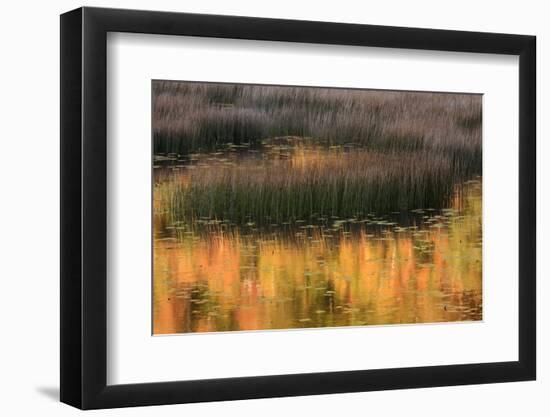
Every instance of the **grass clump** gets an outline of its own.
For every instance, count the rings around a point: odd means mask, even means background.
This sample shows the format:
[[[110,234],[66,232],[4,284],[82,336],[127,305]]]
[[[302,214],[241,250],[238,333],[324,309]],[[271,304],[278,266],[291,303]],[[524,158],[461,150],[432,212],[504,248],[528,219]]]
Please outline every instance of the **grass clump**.
[[[426,153],[400,154],[384,154],[357,150],[352,152],[327,152],[314,151],[310,156],[296,155],[290,160],[272,161],[266,164],[259,164],[257,160],[246,160],[237,165],[212,168],[208,167],[191,170],[185,181],[170,181],[158,190],[162,202],[161,206],[167,208],[171,219],[192,222],[198,219],[208,219],[229,220],[238,224],[253,223],[279,223],[300,219],[308,220],[313,213],[329,216],[350,217],[371,212],[384,213],[407,208],[428,207],[440,208],[447,204],[459,175],[453,168],[450,159],[432,160]]]
[[[155,154],[164,155],[155,160],[169,159],[181,161],[181,171],[155,189],[161,209],[174,221],[192,222],[202,218],[225,220],[238,224],[286,222],[298,219],[306,220],[313,214],[340,217],[349,217],[368,212],[382,213],[405,209],[446,207],[457,183],[481,174],[481,95],[357,90],[342,89],[153,81],[153,137]],[[193,165],[193,161],[225,159],[227,153],[237,157],[231,163],[217,164],[209,162]],[[273,145],[288,150],[279,158],[272,158]]]

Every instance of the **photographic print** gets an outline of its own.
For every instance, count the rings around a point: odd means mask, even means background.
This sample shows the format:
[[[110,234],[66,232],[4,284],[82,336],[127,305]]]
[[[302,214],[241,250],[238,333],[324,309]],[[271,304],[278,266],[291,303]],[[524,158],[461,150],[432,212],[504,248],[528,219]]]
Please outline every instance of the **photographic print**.
[[[482,95],[470,94],[260,85],[153,80],[152,84],[153,220],[153,335],[169,334],[474,321],[482,320]]]

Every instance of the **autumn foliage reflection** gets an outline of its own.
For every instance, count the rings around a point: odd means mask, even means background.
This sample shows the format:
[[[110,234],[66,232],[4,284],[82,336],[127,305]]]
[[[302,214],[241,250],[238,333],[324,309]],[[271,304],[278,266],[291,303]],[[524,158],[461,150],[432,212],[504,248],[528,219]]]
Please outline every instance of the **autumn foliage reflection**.
[[[196,332],[271,329],[478,320],[482,318],[481,255],[481,185],[477,180],[456,188],[453,207],[444,211],[412,212],[410,226],[384,225],[383,221],[374,220],[356,226],[352,222],[344,224],[338,232],[324,233],[318,229],[289,229],[287,233],[268,234],[251,231],[245,234],[224,231],[218,228],[190,233],[174,231],[170,238],[160,233],[155,241],[154,321],[156,334]]]

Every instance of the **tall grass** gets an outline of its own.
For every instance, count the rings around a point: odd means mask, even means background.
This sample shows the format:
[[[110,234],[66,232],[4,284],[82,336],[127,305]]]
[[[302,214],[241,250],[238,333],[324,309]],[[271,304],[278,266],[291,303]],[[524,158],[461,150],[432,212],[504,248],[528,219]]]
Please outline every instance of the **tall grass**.
[[[258,144],[265,138],[289,135],[314,138],[327,146],[352,143],[378,150],[415,150],[424,149],[444,151],[447,155],[475,165],[481,164],[481,96],[468,94],[452,94],[293,87],[153,81],[153,132],[155,153],[184,153],[216,150],[228,143],[244,143]]]
[[[309,220],[311,214],[345,217],[363,216],[370,212],[382,213],[409,208],[439,208],[447,205],[460,175],[453,167],[450,158],[432,159],[426,152],[414,152],[410,154],[386,154],[356,150],[348,153],[338,152],[315,152],[311,155],[298,154],[289,160],[272,161],[266,164],[259,164],[257,160],[245,160],[233,166],[206,167],[192,170],[184,180],[169,181],[158,189],[162,207],[167,208],[172,221],[179,220],[193,221],[200,218],[227,220],[240,224],[250,222],[259,223],[279,223],[299,219]]]
[[[293,219],[307,219],[313,214],[347,217],[369,212],[383,213],[396,210],[447,206],[456,183],[481,173],[481,95],[353,90],[320,88],[260,86],[154,81],[153,86],[153,129],[155,154],[184,154],[235,151],[235,145],[245,144],[251,150],[265,156],[273,144],[290,136],[291,159],[240,158],[237,164],[224,164],[195,169],[182,168],[189,173],[164,182],[155,191],[163,211],[174,221],[193,221],[201,217],[243,223],[287,222]],[[350,145],[352,151],[341,152]]]

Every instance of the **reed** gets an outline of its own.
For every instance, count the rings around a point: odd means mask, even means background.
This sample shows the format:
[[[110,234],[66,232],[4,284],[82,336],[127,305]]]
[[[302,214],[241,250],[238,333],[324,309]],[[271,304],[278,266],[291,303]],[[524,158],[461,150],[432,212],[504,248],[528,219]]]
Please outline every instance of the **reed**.
[[[481,174],[481,99],[479,95],[380,91],[193,83],[154,81],[153,86],[153,136],[155,153],[193,159],[196,153],[209,158],[214,152],[228,154],[243,147],[260,154],[262,158],[240,158],[237,163],[183,167],[175,177],[165,180],[154,190],[160,209],[173,222],[180,221],[193,222],[201,218],[227,220],[237,224],[286,222],[298,219],[307,220],[313,214],[337,217],[352,217],[370,212],[385,213],[396,210],[448,206],[455,184]],[[266,158],[272,146],[283,143],[290,151],[289,158]]]
[[[284,136],[310,137],[327,146],[352,143],[375,150],[428,150],[443,151],[448,155],[481,164],[481,100],[479,95],[383,91],[296,87],[191,83],[155,81],[153,85],[153,136],[155,153],[183,153],[218,150],[228,143],[238,144],[245,143],[258,144],[265,138]]]
[[[356,150],[351,152],[324,152],[316,151],[311,155],[298,154],[289,160],[278,160],[263,164],[255,160],[245,160],[237,165],[198,168],[191,170],[183,180],[180,174],[157,189],[161,207],[165,209],[171,220],[193,222],[199,219],[229,220],[238,224],[252,223],[259,224],[280,223],[301,219],[308,221],[312,215],[346,217],[365,216],[369,212],[382,213],[404,209],[428,207],[439,208],[447,206],[455,185],[462,175],[448,158],[433,159],[425,151],[406,154],[390,154]]]

